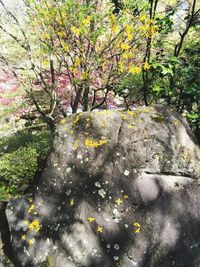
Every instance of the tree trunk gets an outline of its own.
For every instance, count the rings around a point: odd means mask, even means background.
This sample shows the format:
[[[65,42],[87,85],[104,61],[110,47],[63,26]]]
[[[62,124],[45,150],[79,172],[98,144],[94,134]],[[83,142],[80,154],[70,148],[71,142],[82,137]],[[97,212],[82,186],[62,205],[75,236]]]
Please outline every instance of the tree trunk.
[[[89,89],[90,89],[88,84],[86,83],[84,87],[86,88],[84,88],[83,101],[83,111],[88,111],[88,107],[89,101],[88,96],[89,98]]]

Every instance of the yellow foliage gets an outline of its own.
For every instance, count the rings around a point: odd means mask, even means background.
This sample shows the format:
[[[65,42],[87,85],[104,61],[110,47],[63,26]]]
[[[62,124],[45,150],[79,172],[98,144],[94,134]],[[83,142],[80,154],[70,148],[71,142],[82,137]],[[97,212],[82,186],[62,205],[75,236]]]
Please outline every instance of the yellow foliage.
[[[72,26],[71,27],[72,34],[73,33],[77,35],[80,35],[80,29],[76,27]]]
[[[149,70],[150,68],[150,66],[148,62],[147,61],[143,63],[143,66],[144,70]]]
[[[125,28],[128,40],[131,41],[132,39],[133,26],[131,25],[126,25]]]
[[[137,74],[141,73],[141,68],[136,66],[131,66],[129,69],[129,73],[133,74]]]
[[[91,21],[91,16],[87,16],[86,18],[82,20],[82,24],[85,25],[89,25]]]
[[[146,14],[141,14],[139,18],[140,21],[144,22],[145,21],[147,17],[146,18]]]
[[[121,43],[121,49],[126,50],[130,49],[130,45],[129,45],[125,43]]]

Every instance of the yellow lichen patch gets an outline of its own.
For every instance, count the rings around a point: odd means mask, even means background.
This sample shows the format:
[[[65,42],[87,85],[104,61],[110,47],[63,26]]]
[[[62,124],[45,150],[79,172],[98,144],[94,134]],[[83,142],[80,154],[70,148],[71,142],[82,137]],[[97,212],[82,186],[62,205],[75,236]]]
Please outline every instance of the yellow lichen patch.
[[[91,217],[87,218],[87,219],[90,223],[95,221],[95,218]]]
[[[71,123],[74,125],[75,125],[79,122],[81,115],[79,113],[76,117],[76,119]]]
[[[100,123],[100,128],[105,128],[105,124],[103,122],[101,125]]]
[[[147,113],[154,110],[154,108],[152,107],[148,107],[150,108],[144,108],[143,107],[142,112]]]
[[[165,117],[160,115],[156,116],[151,116],[152,120],[154,120],[156,122],[160,123],[164,121],[165,119]]]
[[[127,111],[128,115],[132,116],[130,117],[135,117],[136,115],[136,113],[132,111],[128,111],[128,113]]]
[[[131,129],[135,126],[135,123],[133,122],[129,125],[127,125],[129,126],[126,128]]]
[[[180,122],[177,120],[175,119],[171,121],[172,125],[176,125],[174,126],[180,125]]]
[[[102,233],[103,231],[103,227],[98,226],[97,231],[97,232]]]
[[[77,149],[79,146],[79,140],[75,140],[73,146],[74,149]]]
[[[29,207],[28,212],[29,213],[35,213],[36,212],[35,209],[36,208],[34,204],[33,204]]]
[[[29,229],[33,231],[38,232],[41,228],[40,224],[38,220],[33,220],[29,225]]]
[[[136,112],[139,114],[140,113],[147,113],[154,110],[154,108],[153,107],[149,107],[147,108],[138,108]]]
[[[137,235],[138,234],[141,232],[141,227],[140,223],[136,222],[134,223],[133,224],[134,228],[135,227],[134,231]]]
[[[182,159],[188,162],[189,163],[191,163],[192,159],[192,154],[189,149],[188,150],[185,146],[181,146],[180,149]]]
[[[108,140],[103,140],[105,139],[100,140],[96,140],[88,139],[88,137],[85,141],[85,145],[87,146],[96,148],[105,144],[108,143]]]
[[[74,199],[71,199],[70,202],[70,206],[74,206]]]
[[[58,124],[63,125],[66,123],[66,119],[64,119],[60,120],[60,123]]]
[[[28,244],[31,246],[34,242],[33,238],[32,240],[31,238],[29,241],[28,239]]]
[[[176,144],[174,146],[175,150],[178,150],[179,146],[180,145]]]
[[[141,232],[141,228],[137,228],[137,230],[136,228],[134,232],[137,234],[139,234]]]
[[[121,116],[121,117],[123,120],[127,120],[128,118],[126,114],[122,113]]]
[[[21,238],[21,240],[26,240],[26,236],[24,235],[22,235]]]
[[[116,200],[116,202],[118,206],[122,203],[124,202],[119,198]]]

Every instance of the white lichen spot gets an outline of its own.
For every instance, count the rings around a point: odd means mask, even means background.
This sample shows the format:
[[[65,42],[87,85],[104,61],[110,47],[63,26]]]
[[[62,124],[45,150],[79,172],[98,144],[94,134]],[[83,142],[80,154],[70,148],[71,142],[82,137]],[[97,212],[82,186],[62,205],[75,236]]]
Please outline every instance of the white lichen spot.
[[[118,256],[114,256],[114,260],[117,261],[119,260],[119,257]]]
[[[71,189],[68,189],[66,192],[66,196],[69,196],[71,193]]]
[[[110,249],[111,245],[110,247],[110,244],[107,244],[107,248]]]
[[[119,250],[120,248],[121,247],[117,244],[115,244],[114,247],[114,249]]]
[[[127,170],[125,170],[124,173],[125,176],[127,176],[131,173]]]
[[[105,198],[106,193],[104,189],[100,189],[98,192],[99,195],[103,198]]]
[[[128,228],[129,225],[127,224],[123,225],[126,227],[124,228]]]
[[[117,209],[114,209],[113,212],[114,215],[118,215],[119,213]]]
[[[116,218],[115,217],[114,222],[119,223],[121,219],[122,221],[122,218]]]
[[[96,181],[98,182],[95,182],[95,186],[101,188],[101,186],[100,182]]]
[[[71,167],[68,167],[66,170],[67,173],[70,173],[71,171]]]
[[[82,159],[84,157],[80,154],[78,154],[77,157],[77,159]]]

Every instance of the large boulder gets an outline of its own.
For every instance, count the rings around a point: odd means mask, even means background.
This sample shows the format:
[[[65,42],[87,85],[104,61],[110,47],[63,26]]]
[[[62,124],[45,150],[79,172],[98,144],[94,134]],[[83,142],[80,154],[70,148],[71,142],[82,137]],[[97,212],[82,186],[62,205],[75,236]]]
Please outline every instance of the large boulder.
[[[113,111],[89,112],[73,115],[61,121],[57,129],[57,136],[54,143],[54,148],[32,198],[21,198],[11,201],[7,207],[7,215],[12,235],[12,242],[19,266],[38,266],[47,257],[55,267],[110,267],[114,266],[129,267],[167,267],[180,266],[197,267],[200,263],[200,191],[199,187],[200,167],[199,149],[191,132],[186,122],[173,111],[162,106],[142,108],[126,112]]]

